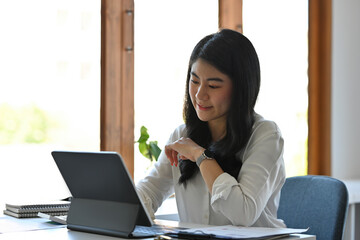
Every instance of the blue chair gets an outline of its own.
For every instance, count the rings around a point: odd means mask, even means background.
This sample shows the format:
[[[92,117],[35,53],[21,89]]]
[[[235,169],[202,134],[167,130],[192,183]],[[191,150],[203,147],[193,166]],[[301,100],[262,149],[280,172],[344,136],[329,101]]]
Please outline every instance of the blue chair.
[[[344,183],[334,178],[323,176],[300,176],[287,178],[285,183],[281,191],[281,195],[278,212],[278,218],[283,219],[288,228],[310,228],[306,234],[316,235],[316,240],[341,240],[343,235],[348,206],[348,192]]]

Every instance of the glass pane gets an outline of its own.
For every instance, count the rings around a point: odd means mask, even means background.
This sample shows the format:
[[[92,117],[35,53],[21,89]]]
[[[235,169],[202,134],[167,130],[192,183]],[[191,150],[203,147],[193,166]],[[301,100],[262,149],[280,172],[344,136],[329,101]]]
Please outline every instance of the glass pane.
[[[151,1],[145,0],[135,0],[135,135],[136,141],[140,134],[140,128],[143,124],[148,129],[150,136],[149,140],[157,140],[161,149],[175,128],[182,123],[182,108],[185,89],[185,83],[189,58],[192,50],[198,41],[203,37],[218,30],[218,0],[155,0]],[[134,177],[136,181],[144,177],[150,161],[140,154],[136,144],[135,149],[135,172]]]
[[[262,83],[256,110],[260,114],[267,118],[275,121],[279,126],[282,132],[285,142],[285,150],[284,154],[287,176],[302,175],[306,174],[307,170],[307,134],[308,130],[307,121],[308,95],[307,91],[308,83],[307,68],[308,70],[308,1],[296,0],[298,1],[278,0],[243,0],[243,17],[244,33],[253,43],[258,53],[261,65]]]
[[[56,199],[69,196],[68,191],[51,156],[51,150],[84,150],[95,151],[100,149],[100,23],[100,1],[75,0],[55,0],[51,1],[43,0],[0,1],[0,27],[1,31],[0,50],[0,79],[1,83],[0,94],[0,167],[3,171],[0,175],[1,202],[9,201],[13,199],[20,200],[27,198]]]

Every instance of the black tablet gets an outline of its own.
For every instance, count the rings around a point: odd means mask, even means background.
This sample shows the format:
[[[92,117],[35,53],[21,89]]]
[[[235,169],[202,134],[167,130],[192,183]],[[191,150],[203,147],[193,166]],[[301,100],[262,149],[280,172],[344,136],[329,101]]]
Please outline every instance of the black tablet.
[[[70,229],[104,234],[125,237],[129,237],[134,229],[136,225],[151,226],[153,223],[136,191],[135,186],[131,177],[121,156],[115,152],[84,152],[62,151],[53,151],[52,155],[73,197],[70,208],[67,220]]]

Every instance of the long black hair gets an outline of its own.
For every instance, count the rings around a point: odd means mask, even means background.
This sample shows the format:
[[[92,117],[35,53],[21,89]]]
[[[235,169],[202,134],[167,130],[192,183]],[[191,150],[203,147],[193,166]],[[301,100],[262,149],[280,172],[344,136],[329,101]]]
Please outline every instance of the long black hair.
[[[241,159],[236,159],[235,154],[245,147],[250,137],[255,116],[254,108],[260,87],[260,68],[257,54],[251,42],[245,36],[238,32],[228,29],[224,29],[216,33],[209,35],[203,38],[194,48],[190,58],[186,82],[186,90],[183,111],[183,116],[185,121],[187,136],[201,146],[210,150],[215,153],[216,160],[223,170],[236,178],[240,170],[242,164]],[[211,134],[207,122],[201,121],[198,117],[190,98],[189,91],[189,85],[191,69],[194,62],[200,58],[210,64],[230,78],[233,86],[231,104],[227,114],[226,133],[224,138],[216,142],[212,142]],[[190,179],[200,170],[194,162],[188,160],[184,160],[179,163],[181,174],[179,181],[180,184],[185,183]]]

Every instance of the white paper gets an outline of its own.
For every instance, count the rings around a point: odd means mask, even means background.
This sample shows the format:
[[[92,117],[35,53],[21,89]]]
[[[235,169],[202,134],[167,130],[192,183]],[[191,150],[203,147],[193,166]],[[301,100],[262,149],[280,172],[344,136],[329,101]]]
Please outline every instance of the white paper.
[[[24,218],[20,219],[8,216],[1,216],[0,219],[0,234],[12,232],[17,232],[28,231],[46,229],[57,228],[61,228],[66,227],[66,225],[62,225],[51,222],[45,219],[39,218]]]
[[[195,228],[187,229],[181,232],[194,233],[212,234],[214,235],[224,237],[237,239],[256,238],[268,237],[273,236],[282,235],[297,234],[306,232],[309,229],[303,229],[281,228],[273,228],[251,227],[244,227],[229,225],[224,226],[216,226],[201,228]]]

